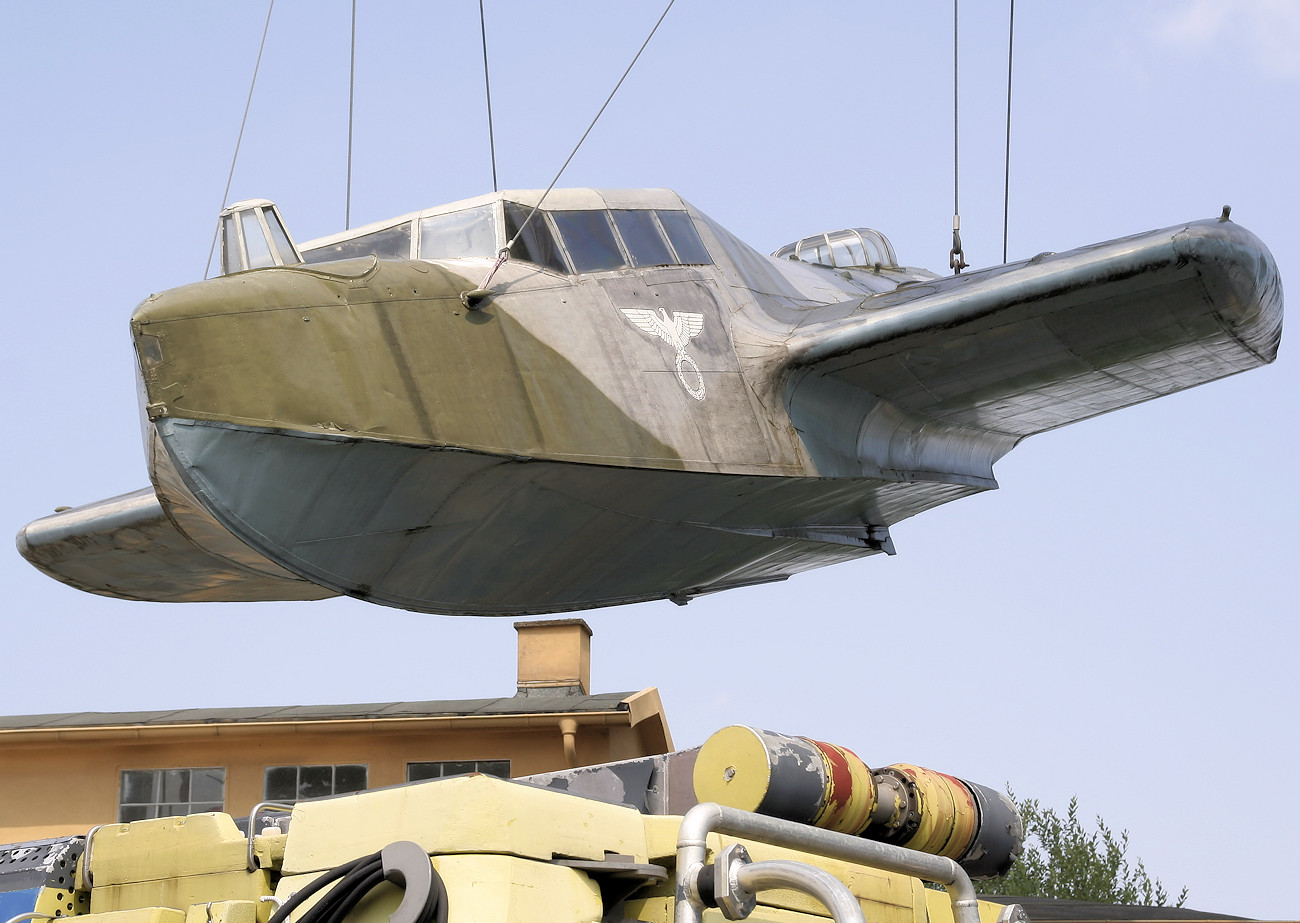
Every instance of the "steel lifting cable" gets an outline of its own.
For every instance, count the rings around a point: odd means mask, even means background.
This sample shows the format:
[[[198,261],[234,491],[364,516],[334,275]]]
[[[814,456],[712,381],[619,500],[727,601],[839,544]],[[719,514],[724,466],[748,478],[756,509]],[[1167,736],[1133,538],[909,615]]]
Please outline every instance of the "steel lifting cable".
[[[489,72],[484,6],[483,0],[479,0],[481,33],[482,37],[482,50],[484,71],[486,103],[493,185],[494,192],[498,191],[498,183],[496,163]]]
[[[556,184],[635,65],[676,1],[670,0],[667,5],[619,80],[551,182],[516,232],[499,252],[494,265],[478,289],[461,294],[462,301],[469,307],[475,307],[487,293],[487,288],[498,269],[508,260],[510,250],[531,222],[545,200]]]
[[[237,138],[232,161],[222,199],[221,211],[225,209],[243,135],[250,108],[259,68],[268,32],[275,0],[269,0],[268,11],[254,68],[247,99]],[[208,277],[220,227],[220,220],[214,232],[204,273],[204,280]]]
[[[351,21],[350,71],[349,88],[347,168],[345,207],[345,229],[350,229],[350,206],[352,173],[354,100],[355,82],[355,49],[356,27],[356,0],[352,0]]]
[[[958,36],[958,0],[953,0],[954,19],[953,38],[953,116],[954,130],[953,134],[954,146],[953,162],[954,186],[953,242],[950,252],[950,266],[957,275],[968,265],[964,258],[960,235],[959,192],[959,106],[958,85],[959,81]]]
[[[1007,263],[1008,246],[1010,165],[1012,94],[1012,76],[1014,37],[1014,0],[1010,0],[1008,39],[1007,96],[1006,109],[1006,137],[1004,157],[1004,209],[1002,262]]]

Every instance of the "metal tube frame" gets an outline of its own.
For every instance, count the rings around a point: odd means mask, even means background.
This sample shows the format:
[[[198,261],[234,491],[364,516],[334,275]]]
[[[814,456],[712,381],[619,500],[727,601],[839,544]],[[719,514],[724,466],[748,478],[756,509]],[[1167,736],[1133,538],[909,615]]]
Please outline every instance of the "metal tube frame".
[[[273,810],[291,813],[295,807],[291,804],[265,801],[255,805],[249,816],[247,842],[247,867],[250,872],[257,871],[257,865],[254,856],[254,839],[257,834],[256,823],[258,813],[265,810]]]
[[[706,866],[708,833],[723,833],[925,879],[942,885],[949,894],[955,923],[978,923],[977,899],[971,880],[965,871],[951,859],[793,822],[743,811],[714,803],[704,803],[691,808],[683,818],[677,843],[675,923],[701,923],[705,906],[698,888],[699,874]]]
[[[860,904],[845,884],[828,872],[805,863],[785,860],[770,860],[741,865],[735,871],[735,880],[740,889],[751,892],[782,888],[795,889],[812,895],[822,902],[830,912],[835,923],[866,923]]]
[[[100,824],[92,827],[85,836],[84,848],[78,867],[80,874],[74,874],[74,890],[89,891],[93,888],[93,880],[91,866],[94,839],[96,832],[111,824]]]
[[[54,919],[53,915],[46,913],[36,911],[32,911],[17,915],[9,919],[4,923],[24,923],[27,921]]]

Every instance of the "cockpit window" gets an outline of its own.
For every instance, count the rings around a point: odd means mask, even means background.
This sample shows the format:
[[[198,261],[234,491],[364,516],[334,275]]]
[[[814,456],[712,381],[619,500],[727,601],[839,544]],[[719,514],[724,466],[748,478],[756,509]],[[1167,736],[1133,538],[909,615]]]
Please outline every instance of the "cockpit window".
[[[412,223],[408,221],[395,226],[303,252],[304,262],[317,263],[363,257],[373,255],[383,259],[410,259]]]
[[[268,209],[263,211],[263,217],[266,222],[273,244],[281,254],[293,254],[296,248],[292,244],[276,210]]]
[[[815,235],[785,246],[771,254],[778,259],[796,259],[810,263],[836,267],[897,267],[897,258],[891,244],[883,234],[871,228],[852,228]]]
[[[416,244],[416,259],[495,259],[502,238],[499,220],[504,211],[504,240],[514,240],[509,256],[562,274],[610,271],[630,267],[708,264],[712,261],[688,212],[679,209],[595,209],[537,210],[531,219],[532,207],[505,200],[421,217],[302,251],[304,263],[318,263],[374,255],[387,259],[409,259]],[[279,243],[281,228],[271,227],[270,233]],[[271,260],[272,256],[260,252],[249,257]]]
[[[606,211],[560,211],[551,213],[557,229],[577,272],[594,272],[622,268],[628,265],[615,238]]]
[[[653,212],[660,222],[676,254],[677,262],[687,264],[708,264],[712,261],[689,216],[685,211],[672,211],[663,210]]]
[[[424,217],[420,222],[419,257],[425,259],[480,257],[493,258],[496,254],[496,223],[494,219],[494,205],[485,205],[450,213]]]
[[[666,242],[654,220],[651,212],[642,210],[613,210],[611,214],[634,267],[672,264],[675,260]]]
[[[528,216],[532,209],[512,202],[505,202],[507,239],[514,239],[522,226],[527,225],[522,234],[511,249],[511,257],[542,265],[560,273],[566,273],[570,271],[566,262],[556,243],[546,219],[546,212],[540,211],[528,222]]]
[[[243,268],[237,255],[240,251],[239,238],[233,219],[223,213],[220,224],[222,231],[222,250],[223,272],[228,273],[237,271]]]
[[[263,268],[275,265],[269,246],[257,217],[256,210],[243,211],[239,216],[242,224],[248,259],[250,269]]]

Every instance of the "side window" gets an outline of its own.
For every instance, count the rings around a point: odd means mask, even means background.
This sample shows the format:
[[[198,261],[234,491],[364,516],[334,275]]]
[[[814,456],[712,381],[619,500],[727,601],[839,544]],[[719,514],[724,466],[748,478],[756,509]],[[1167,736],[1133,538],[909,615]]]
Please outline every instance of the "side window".
[[[118,821],[122,822],[224,810],[225,768],[183,768],[179,769],[160,769],[126,770],[121,772]]]
[[[303,799],[360,791],[367,787],[368,766],[362,764],[274,766],[265,769],[264,798],[269,801],[292,802]]]
[[[468,257],[495,257],[497,245],[493,205],[488,205],[447,214],[424,217],[420,222],[419,257],[425,259]]]
[[[687,264],[707,264],[713,262],[686,211],[670,211],[662,210],[654,212],[676,252],[677,262]]]
[[[420,781],[470,773],[479,773],[504,778],[510,778],[510,760],[463,760],[453,761],[408,762],[406,776],[408,782]]]
[[[247,248],[250,269],[263,268],[275,265],[271,252],[262,229],[258,221],[256,212],[251,210],[240,214],[245,244]]]
[[[408,221],[396,226],[314,249],[303,254],[305,263],[316,263],[363,257],[373,254],[382,259],[408,259],[410,255],[412,223]]]
[[[591,272],[624,268],[627,264],[615,238],[606,211],[558,211],[552,213],[552,217],[577,272]]]
[[[566,262],[556,243],[546,219],[546,213],[539,210],[531,221],[527,221],[531,208],[506,201],[505,208],[507,240],[513,239],[521,227],[527,224],[523,234],[515,243],[511,251],[511,257],[534,263],[561,273],[566,273],[570,271]]]
[[[642,210],[615,210],[610,213],[631,258],[633,266],[667,265],[676,262],[666,242],[653,218],[649,212]]]

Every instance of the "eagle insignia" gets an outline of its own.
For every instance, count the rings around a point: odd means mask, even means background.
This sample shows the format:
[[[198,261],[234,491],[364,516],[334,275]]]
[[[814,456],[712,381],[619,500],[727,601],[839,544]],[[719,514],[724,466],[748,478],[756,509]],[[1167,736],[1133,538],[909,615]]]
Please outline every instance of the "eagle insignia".
[[[675,367],[679,380],[689,395],[695,399],[702,401],[705,396],[705,385],[699,366],[686,350],[687,343],[703,330],[704,314],[673,312],[671,319],[665,309],[660,308],[658,312],[647,309],[620,309],[630,322],[643,331],[663,340],[676,350]],[[688,379],[686,371],[688,367],[694,382],[694,386]]]

